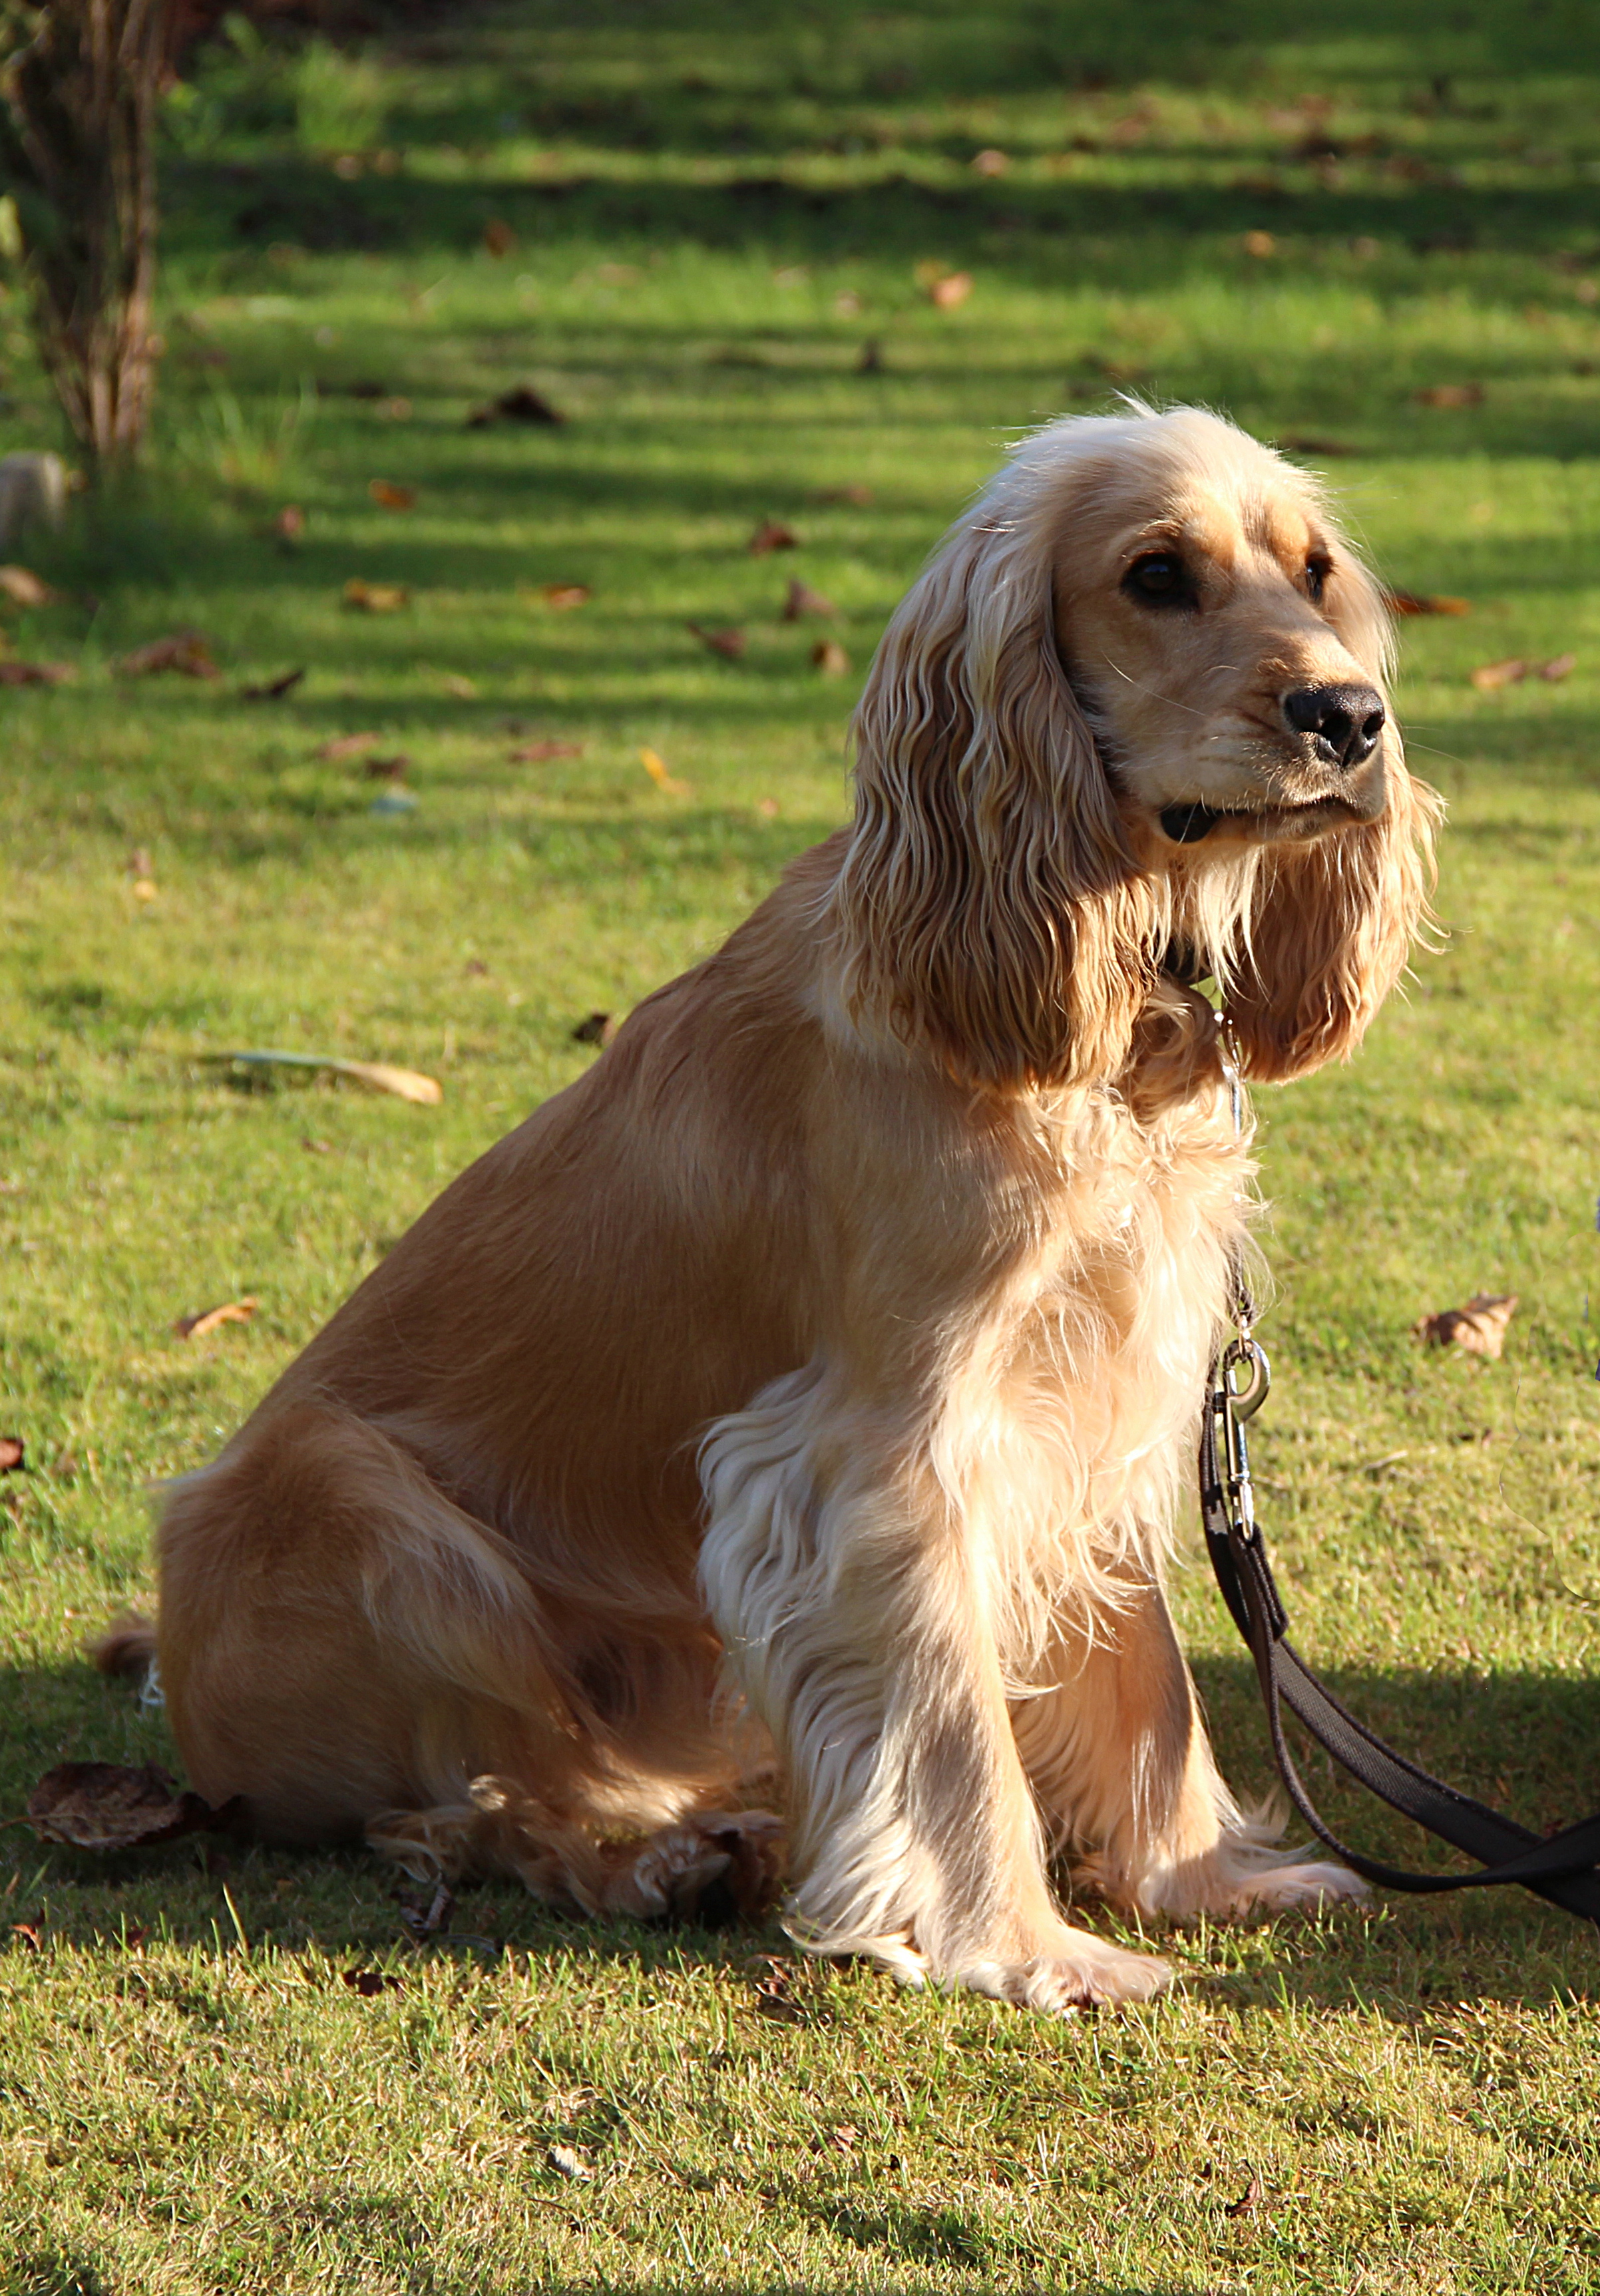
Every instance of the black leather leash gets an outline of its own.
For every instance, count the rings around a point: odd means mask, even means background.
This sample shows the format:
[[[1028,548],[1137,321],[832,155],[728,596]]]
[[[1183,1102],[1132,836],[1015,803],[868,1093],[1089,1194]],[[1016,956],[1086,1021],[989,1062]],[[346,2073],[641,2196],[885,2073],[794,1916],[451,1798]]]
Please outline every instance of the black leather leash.
[[[1600,1926],[1600,1813],[1547,1838],[1534,1833],[1431,1775],[1372,1733],[1310,1672],[1286,1637],[1287,1619],[1255,1517],[1244,1425],[1266,1398],[1271,1379],[1267,1357],[1253,1336],[1249,1300],[1242,1281],[1235,1283],[1235,1310],[1239,1332],[1217,1358],[1201,1437],[1199,1472],[1202,1520],[1213,1569],[1229,1610],[1256,1662],[1276,1767],[1296,1810],[1316,1836],[1358,1874],[1383,1888],[1415,1893],[1436,1893],[1516,1882]],[[1483,1870],[1459,1875],[1412,1873],[1367,1857],[1343,1842],[1322,1819],[1307,1793],[1284,1737],[1285,1706],[1341,1767],[1407,1817],[1478,1861]]]

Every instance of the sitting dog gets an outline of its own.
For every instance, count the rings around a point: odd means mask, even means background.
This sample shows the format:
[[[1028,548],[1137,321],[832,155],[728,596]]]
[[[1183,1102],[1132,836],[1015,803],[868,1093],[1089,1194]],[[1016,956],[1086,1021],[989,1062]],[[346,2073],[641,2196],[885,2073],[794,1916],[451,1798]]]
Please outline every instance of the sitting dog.
[[[1168,1971],[1065,1921],[1050,1865],[1139,1915],[1217,1915],[1352,1893],[1352,1875],[1279,1852],[1218,1778],[1163,1594],[1162,1561],[1244,1234],[1251,1164],[1224,1076],[1225,1042],[1249,1078],[1284,1081],[1350,1054],[1402,968],[1423,907],[1436,800],[1408,777],[1384,694],[1383,602],[1309,480],[1211,414],[1133,412],[1055,422],[1026,442],[940,547],[889,625],[857,713],[854,823],[807,854],[719,952],[643,1003],[590,1070],[455,1180],[287,1372],[215,1463],[173,1487],[160,1529],[160,1664],[176,1742],[202,1794],[242,1797],[260,1838],[305,1845],[366,1838],[421,1871],[503,1871],[591,1913],[688,1907],[718,1876],[756,1896],[778,1871],[778,1820],[748,1806],[764,1767],[781,1781],[797,1938],[1042,2009],[1149,1996]],[[110,1637],[107,1664],[142,1657],[155,1629]],[[1227,1028],[1193,983],[1218,987]]]

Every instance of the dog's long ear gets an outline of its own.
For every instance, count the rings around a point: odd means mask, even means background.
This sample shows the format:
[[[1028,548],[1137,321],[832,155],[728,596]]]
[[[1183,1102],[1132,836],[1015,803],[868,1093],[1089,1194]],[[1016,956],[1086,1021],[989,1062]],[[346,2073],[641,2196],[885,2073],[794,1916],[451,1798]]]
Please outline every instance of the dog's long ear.
[[[898,609],[882,642],[855,719],[857,816],[835,896],[852,1009],[882,1016],[904,1040],[926,1044],[956,1076],[1003,1089],[1115,1077],[1126,1062],[1134,1025],[1155,978],[1157,931],[1149,888],[1132,858],[1091,734],[1063,670],[1053,624],[1049,535],[1038,480],[1014,465],[938,554]]]
[[[1265,858],[1251,911],[1248,945],[1227,990],[1227,1009],[1248,1073],[1261,1081],[1285,1081],[1353,1054],[1374,1015],[1403,972],[1412,943],[1427,921],[1433,836],[1443,809],[1438,793],[1408,775],[1393,722],[1385,733],[1386,808],[1381,817],[1301,849],[1280,849]],[[1342,573],[1344,603],[1336,619],[1348,647],[1381,689],[1389,666],[1389,624],[1376,587],[1352,562]]]

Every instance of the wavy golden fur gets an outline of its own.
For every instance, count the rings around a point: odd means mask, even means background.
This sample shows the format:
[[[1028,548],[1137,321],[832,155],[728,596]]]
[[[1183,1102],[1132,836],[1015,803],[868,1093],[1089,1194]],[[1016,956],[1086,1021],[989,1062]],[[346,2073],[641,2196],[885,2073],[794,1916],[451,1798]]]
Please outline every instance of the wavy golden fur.
[[[786,1817],[792,1928],[809,1945],[1045,2007],[1150,1993],[1166,1972],[1065,1922],[1051,1866],[1129,1909],[1181,1917],[1349,1892],[1351,1876],[1277,1851],[1217,1776],[1162,1590],[1162,1559],[1243,1229],[1251,1160],[1230,1120],[1215,1013],[1191,982],[1217,981],[1248,1074],[1284,1080],[1350,1054],[1399,972],[1422,912],[1434,800],[1408,777],[1383,701],[1385,623],[1377,594],[1309,480],[1211,414],[1142,411],[1055,423],[1025,443],[938,552],[890,624],[859,708],[855,824],[805,856],[722,950],[644,1003],[589,1071],[455,1182],[286,1374],[215,1463],[172,1489],[160,1530],[160,1666],[176,1740],[202,1793],[243,1796],[263,1837],[304,1843],[365,1837],[420,1871],[507,1870],[576,1907],[651,1913],[694,1904],[718,1878],[748,1903],[775,1882],[779,1822],[748,1806],[774,1766]]]

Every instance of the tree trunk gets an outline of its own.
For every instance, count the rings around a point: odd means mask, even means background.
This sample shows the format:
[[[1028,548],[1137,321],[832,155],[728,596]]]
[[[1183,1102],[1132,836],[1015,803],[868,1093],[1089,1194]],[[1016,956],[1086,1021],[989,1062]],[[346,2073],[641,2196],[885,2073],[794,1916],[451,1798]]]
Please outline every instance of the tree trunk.
[[[34,292],[34,320],[39,348],[74,431],[95,467],[126,462],[136,452],[146,426],[159,344],[150,328],[156,242],[155,108],[165,67],[167,0],[47,0],[31,41],[13,59],[5,78],[21,179],[19,209]]]

